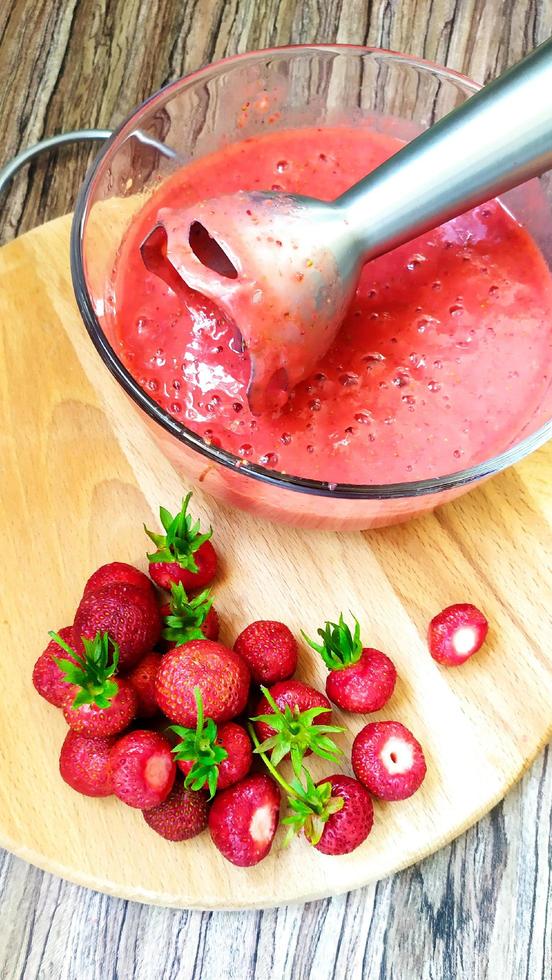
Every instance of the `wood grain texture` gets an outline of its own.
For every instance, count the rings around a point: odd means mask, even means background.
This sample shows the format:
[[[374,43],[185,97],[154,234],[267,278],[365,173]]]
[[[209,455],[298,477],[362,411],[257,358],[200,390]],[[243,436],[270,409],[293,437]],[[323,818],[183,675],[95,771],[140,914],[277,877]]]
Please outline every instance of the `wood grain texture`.
[[[198,977],[391,978],[399,980],[465,980],[551,977],[552,972],[550,856],[551,778],[547,752],[520,784],[490,815],[458,841],[409,871],[340,899],[269,912],[207,915],[148,908],[107,898],[57,880],[6,856],[1,867],[2,925],[0,932],[0,975],[10,980],[20,977]],[[76,126],[116,124],[134,105],[161,84],[215,57],[270,44],[318,40],[367,43],[425,55],[484,81],[552,33],[552,5],[546,0],[340,0],[260,0],[256,3],[166,0],[25,0],[5,0],[0,6],[0,106],[1,162],[41,136]],[[33,165],[15,181],[0,210],[2,241],[72,206],[86,165],[87,152],[72,150]]]

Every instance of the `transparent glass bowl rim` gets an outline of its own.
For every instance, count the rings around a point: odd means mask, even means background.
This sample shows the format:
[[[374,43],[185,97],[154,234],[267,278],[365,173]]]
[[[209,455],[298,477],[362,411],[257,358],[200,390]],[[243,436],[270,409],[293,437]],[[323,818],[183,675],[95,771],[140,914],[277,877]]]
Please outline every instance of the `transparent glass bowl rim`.
[[[552,435],[552,419],[511,448],[475,466],[436,478],[400,483],[364,485],[326,482],[285,474],[250,463],[228,451],[203,441],[201,437],[171,416],[142,389],[118,357],[108,341],[96,316],[85,278],[83,246],[90,199],[105,160],[111,153],[133,130],[143,114],[172,93],[224,72],[226,66],[239,61],[254,61],[272,56],[295,56],[305,52],[379,56],[390,61],[428,70],[441,78],[461,82],[464,88],[476,92],[481,86],[460,73],[426,60],[378,48],[344,44],[309,44],[283,46],[248,52],[217,61],[168,84],[148,98],[128,116],[105,143],[89,169],[77,200],[72,223],[70,253],[73,286],[78,306],[89,335],[103,362],[135,403],[157,424],[172,436],[208,460],[234,470],[246,479],[255,479],[279,488],[333,499],[380,500],[417,497],[456,489],[496,473],[517,462],[544,444]]]

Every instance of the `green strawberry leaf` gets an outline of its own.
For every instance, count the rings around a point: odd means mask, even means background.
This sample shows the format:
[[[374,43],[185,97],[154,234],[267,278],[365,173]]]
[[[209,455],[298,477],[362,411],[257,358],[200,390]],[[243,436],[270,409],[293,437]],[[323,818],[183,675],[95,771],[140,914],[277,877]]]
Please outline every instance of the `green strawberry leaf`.
[[[274,729],[275,733],[263,742],[255,751],[259,754],[270,753],[270,760],[273,766],[277,766],[289,752],[293,770],[297,777],[301,774],[304,757],[309,750],[321,757],[336,762],[341,754],[341,750],[329,736],[343,732],[344,728],[339,726],[315,724],[315,720],[320,714],[328,713],[331,709],[323,706],[319,706],[300,712],[296,705],[293,710],[287,704],[282,712],[265,686],[261,690],[273,712],[252,717],[251,721],[264,723]]]
[[[211,718],[204,719],[204,712],[200,688],[196,685],[194,692],[197,708],[197,721],[195,729],[175,725],[169,726],[169,730],[175,732],[181,740],[172,750],[176,760],[193,761],[193,765],[183,781],[185,786],[195,791],[201,789],[207,784],[211,799],[215,794],[218,781],[220,763],[229,756],[226,749],[216,743],[219,732],[215,723]]]
[[[187,510],[192,494],[190,492],[182,501],[181,509],[174,517],[165,507],[160,507],[160,520],[165,532],[164,535],[148,530],[144,524],[144,529],[149,538],[155,545],[157,550],[146,556],[151,563],[168,562],[177,564],[193,573],[199,570],[193,554],[212,536],[212,528],[206,533],[200,534],[200,521],[194,521]]]
[[[165,626],[162,634],[164,638],[179,645],[194,639],[204,639],[204,634],[201,628],[212,606],[213,601],[208,588],[194,598],[189,599],[182,583],[171,585],[170,614],[164,618]]]
[[[303,637],[310,647],[320,654],[326,665],[330,670],[340,670],[357,662],[361,658],[363,647],[360,635],[360,625],[357,619],[353,616],[355,625],[353,634],[344,620],[343,614],[340,615],[338,624],[327,620],[324,627],[317,630],[318,635],[322,638],[322,643],[318,643],[309,638],[306,633],[302,631]]]
[[[83,654],[77,654],[56,632],[52,631],[49,634],[61,648],[72,657],[75,663],[62,657],[54,657],[54,661],[63,673],[65,681],[77,688],[72,707],[76,708],[84,704],[93,704],[102,709],[108,708],[119,689],[117,683],[111,679],[116,673],[119,660],[119,645],[110,638],[107,632],[98,631],[93,640],[82,636]]]

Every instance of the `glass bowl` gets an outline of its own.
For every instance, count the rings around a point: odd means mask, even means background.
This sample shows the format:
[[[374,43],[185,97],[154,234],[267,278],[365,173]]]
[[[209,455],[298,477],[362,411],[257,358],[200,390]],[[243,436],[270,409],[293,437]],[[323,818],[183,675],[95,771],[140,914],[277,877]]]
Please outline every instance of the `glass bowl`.
[[[117,313],[112,286],[112,272],[120,244],[132,218],[151,193],[178,168],[215,150],[221,145],[271,130],[367,121],[380,130],[408,141],[478,90],[478,85],[457,73],[419,59],[382,50],[342,45],[310,45],[285,47],[240,55],[208,66],[165,87],[136,110],[109,139],[90,169],[76,205],[71,238],[71,268],[77,302],[88,332],[102,360],[132,400],[163,451],[187,483],[196,483],[219,500],[275,521],[331,529],[365,529],[403,521],[450,500],[541,446],[552,433],[552,392],[527,425],[516,444],[477,465],[432,479],[384,485],[331,484],[282,474],[243,460],[203,439],[167,413],[139,386],[117,355],[113,329]],[[547,175],[504,196],[503,202],[532,235],[548,262],[552,262],[552,188]]]

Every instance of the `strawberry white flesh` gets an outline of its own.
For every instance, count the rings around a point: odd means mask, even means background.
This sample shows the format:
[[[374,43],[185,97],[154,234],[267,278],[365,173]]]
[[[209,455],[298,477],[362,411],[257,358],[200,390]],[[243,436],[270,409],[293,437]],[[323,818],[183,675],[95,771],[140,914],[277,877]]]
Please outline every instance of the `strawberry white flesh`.
[[[250,822],[249,831],[252,839],[260,846],[264,846],[270,842],[274,835],[277,819],[277,815],[272,806],[265,805],[258,808],[253,814]]]

